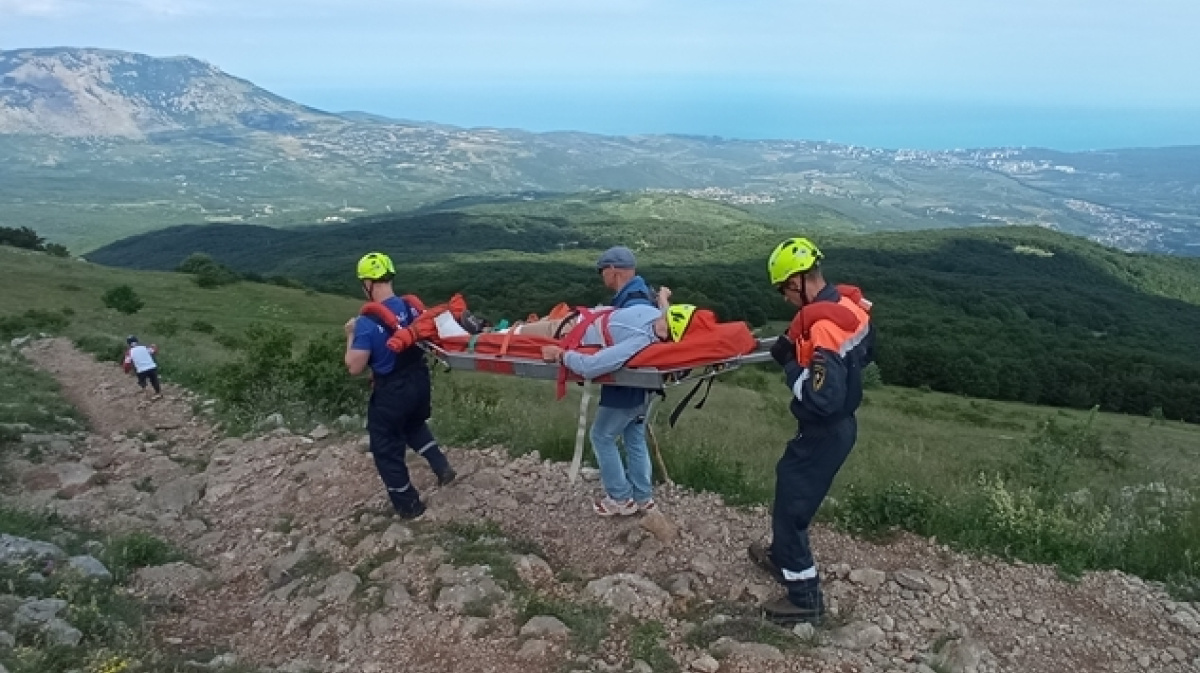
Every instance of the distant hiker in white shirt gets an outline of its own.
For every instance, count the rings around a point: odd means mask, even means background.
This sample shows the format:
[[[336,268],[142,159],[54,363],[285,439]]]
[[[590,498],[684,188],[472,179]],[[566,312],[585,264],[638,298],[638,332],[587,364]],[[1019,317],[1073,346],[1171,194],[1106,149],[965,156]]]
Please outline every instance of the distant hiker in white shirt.
[[[145,391],[148,381],[151,385],[155,394],[150,399],[161,399],[161,389],[158,377],[157,366],[153,356],[158,350],[153,344],[149,347],[140,345],[136,337],[131,334],[126,340],[129,347],[125,355],[123,367],[126,372],[136,372],[139,386]]]

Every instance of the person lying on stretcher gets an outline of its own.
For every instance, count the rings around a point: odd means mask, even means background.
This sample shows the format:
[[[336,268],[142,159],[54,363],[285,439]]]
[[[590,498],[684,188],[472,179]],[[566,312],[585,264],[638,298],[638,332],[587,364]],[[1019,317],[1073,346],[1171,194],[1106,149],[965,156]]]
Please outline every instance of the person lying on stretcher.
[[[658,291],[658,306],[637,306],[617,309],[606,307],[571,311],[561,304],[547,317],[516,325],[506,330],[518,335],[559,340],[561,344],[542,348],[542,358],[548,362],[557,362],[585,378],[593,378],[621,368],[627,361],[652,344],[663,342],[679,342],[693,324],[717,322],[712,312],[688,304],[669,305],[671,291],[665,286]],[[386,345],[393,350],[402,350],[419,341],[430,340],[434,342],[477,334],[471,323],[464,324],[465,303],[458,294],[447,303],[427,310],[419,298],[408,294],[403,298],[421,313],[408,328],[391,325],[392,336]],[[391,324],[396,318],[368,303],[363,312]],[[571,351],[578,346],[600,346],[600,351],[587,355]]]
[[[581,319],[581,312],[570,308],[566,303],[561,303],[554,307],[546,317],[542,318],[531,315],[529,319],[504,328],[495,329],[490,321],[472,313],[465,309],[465,301],[455,308],[455,302],[461,302],[461,294],[450,301],[450,313],[439,316],[436,322],[440,338],[472,335],[482,333],[511,333],[515,335],[541,337],[556,339],[563,339]],[[656,306],[664,311],[669,307],[670,289],[664,286],[659,289],[656,299]]]
[[[697,313],[695,305],[680,304],[672,306],[668,302],[670,290],[663,287],[659,293],[659,303],[665,310],[652,306],[637,306],[600,309],[585,327],[583,333],[575,335],[578,343],[542,347],[542,360],[557,363],[585,378],[592,379],[617,370],[642,350],[657,342],[678,342],[683,338]],[[589,318],[583,314],[562,319],[554,328],[555,333],[570,333]],[[601,346],[600,350],[587,354],[567,349],[574,346]]]

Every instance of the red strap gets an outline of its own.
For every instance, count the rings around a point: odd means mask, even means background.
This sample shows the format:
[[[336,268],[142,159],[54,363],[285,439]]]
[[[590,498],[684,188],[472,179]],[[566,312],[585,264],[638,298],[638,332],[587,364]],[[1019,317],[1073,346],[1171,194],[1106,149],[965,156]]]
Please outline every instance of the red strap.
[[[873,303],[864,297],[861,289],[856,286],[845,284],[838,284],[836,287],[840,295],[856,304],[865,311],[869,312],[873,305]]]
[[[605,347],[613,346],[614,342],[610,330],[610,326],[612,311],[608,311],[598,318],[598,322],[602,340],[602,345]]]
[[[504,335],[498,356],[503,357],[507,354],[512,335],[517,331],[517,327],[521,324],[518,320],[518,323],[514,324]]]
[[[565,351],[575,350],[581,343],[588,327],[602,315],[610,313],[612,309],[593,310],[583,307],[579,307],[579,320],[569,333],[561,340],[560,347]],[[568,370],[564,364],[560,364],[557,380],[556,400],[565,396]]]
[[[857,330],[859,326],[859,319],[851,310],[837,303],[825,301],[821,301],[806,305],[795,316],[787,331],[789,337],[796,342],[807,339],[812,325],[821,320],[828,320],[832,322],[840,329],[847,332],[852,332]]]
[[[383,323],[389,331],[393,333],[400,328],[399,322],[395,314],[383,304],[379,302],[370,302],[363,305],[360,311],[360,315],[374,317]]]
[[[419,312],[425,311],[426,307],[423,301],[415,295],[411,294],[404,294],[401,298],[409,307],[414,308]]]

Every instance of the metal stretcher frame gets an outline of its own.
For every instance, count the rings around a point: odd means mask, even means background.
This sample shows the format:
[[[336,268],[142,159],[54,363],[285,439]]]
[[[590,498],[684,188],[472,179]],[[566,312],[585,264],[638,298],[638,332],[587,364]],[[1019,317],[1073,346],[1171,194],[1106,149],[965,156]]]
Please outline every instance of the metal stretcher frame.
[[[747,354],[710,363],[670,369],[644,368],[623,368],[612,373],[589,381],[571,373],[567,380],[583,382],[583,393],[580,404],[573,459],[569,471],[569,483],[573,484],[578,480],[581,464],[588,413],[593,384],[628,386],[662,391],[666,386],[702,381],[736,369],[741,365],[763,363],[771,360],[770,348],[775,342],[774,338],[757,340],[755,350]],[[429,350],[451,370],[464,370],[552,381],[557,381],[561,365],[536,360],[498,355],[447,351],[429,343]],[[670,482],[655,440],[655,454],[666,480]],[[653,398],[646,407],[649,418],[654,404]]]
[[[646,367],[624,368],[592,380],[595,384],[624,386],[657,390],[666,386],[701,380],[733,370],[744,364],[763,363],[772,360],[769,351],[775,340],[758,338],[755,350],[750,353],[710,363],[670,369],[662,369]],[[498,355],[450,351],[431,345],[429,350],[451,370],[473,371],[552,381],[558,380],[560,365],[537,360]],[[583,381],[582,377],[569,372],[568,381]]]

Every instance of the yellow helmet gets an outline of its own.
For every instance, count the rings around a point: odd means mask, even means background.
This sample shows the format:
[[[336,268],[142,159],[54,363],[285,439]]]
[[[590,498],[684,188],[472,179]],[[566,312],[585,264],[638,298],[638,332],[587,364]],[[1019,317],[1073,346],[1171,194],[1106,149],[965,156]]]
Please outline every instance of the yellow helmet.
[[[357,277],[362,280],[388,280],[395,275],[395,268],[391,260],[387,255],[377,252],[372,252],[365,255],[357,262]]]
[[[779,244],[770,255],[767,265],[771,284],[777,286],[785,282],[793,275],[810,271],[824,256],[812,242],[805,238],[791,238]]]
[[[668,328],[672,341],[679,342],[682,338],[688,327],[696,310],[696,306],[689,304],[678,304],[669,306],[666,316],[666,320]]]

